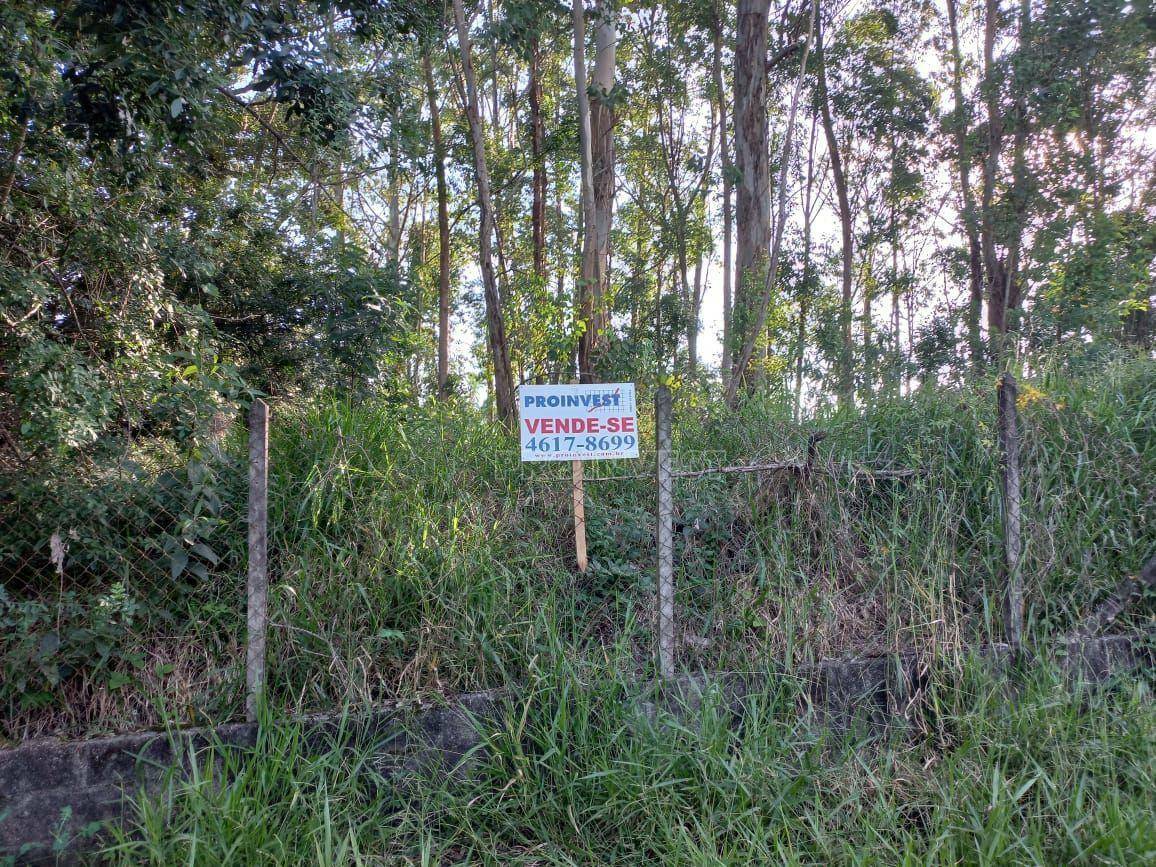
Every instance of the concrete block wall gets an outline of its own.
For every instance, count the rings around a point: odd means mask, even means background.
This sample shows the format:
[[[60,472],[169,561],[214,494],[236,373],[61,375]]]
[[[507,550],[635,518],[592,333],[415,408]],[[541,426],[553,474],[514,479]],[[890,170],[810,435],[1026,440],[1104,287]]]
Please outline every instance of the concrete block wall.
[[[257,743],[257,724],[233,723],[210,729],[192,729],[166,733],[152,732],[81,741],[37,740],[0,753],[0,863],[33,864],[73,863],[99,844],[101,827],[121,817],[124,797],[157,785],[171,768],[181,772],[192,757],[215,744],[244,749]],[[791,674],[759,675],[727,673],[679,677],[659,693],[637,702],[641,713],[655,720],[665,712],[684,717],[696,711],[707,688],[718,687],[740,720],[745,698],[766,687],[768,677],[780,676],[802,681],[803,713],[812,713],[820,724],[840,727],[856,721],[885,726],[900,719],[928,680],[929,658],[905,654],[827,661]],[[339,737],[372,745],[385,775],[432,765],[468,772],[461,759],[481,745],[487,733],[499,728],[508,692],[497,690],[460,696],[451,704],[434,707],[378,707],[356,715],[316,715],[304,718],[308,746],[321,751]],[[1059,645],[1059,663],[1072,679],[1100,681],[1120,671],[1154,667],[1152,637],[1118,636]],[[1012,657],[1006,644],[986,647],[980,655],[993,670],[1004,670]]]
[[[0,863],[31,864],[72,863],[99,844],[102,826],[121,817],[126,796],[157,786],[173,768],[183,772],[194,758],[212,747],[252,748],[258,740],[258,723],[230,723],[218,727],[132,734],[81,741],[39,740],[0,752]],[[482,742],[480,731],[487,721],[496,725],[500,717],[502,690],[464,695],[442,707],[384,706],[349,715],[321,714],[304,717],[306,748],[318,751],[328,748],[338,739],[372,745],[382,767],[396,772],[433,764],[451,768]]]

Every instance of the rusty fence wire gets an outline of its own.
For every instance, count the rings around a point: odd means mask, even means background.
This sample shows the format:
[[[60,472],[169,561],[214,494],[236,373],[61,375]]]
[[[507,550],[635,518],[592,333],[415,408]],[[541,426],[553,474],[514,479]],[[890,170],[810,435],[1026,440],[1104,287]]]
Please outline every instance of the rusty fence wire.
[[[240,416],[236,408],[224,408],[215,416],[219,429],[197,446],[180,454],[168,442],[139,440],[118,453],[74,465],[5,468],[0,479],[0,742],[47,734],[78,735],[156,726],[170,720],[182,724],[234,716],[240,700],[238,659],[243,648],[246,469],[242,433],[225,420]]]

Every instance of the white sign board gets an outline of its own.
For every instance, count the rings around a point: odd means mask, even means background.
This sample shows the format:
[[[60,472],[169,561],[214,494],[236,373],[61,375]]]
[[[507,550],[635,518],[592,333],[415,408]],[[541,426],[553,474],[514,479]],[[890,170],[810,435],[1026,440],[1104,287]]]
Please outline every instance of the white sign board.
[[[639,456],[639,438],[634,383],[575,385],[522,385],[518,394],[521,461],[560,461],[635,458]]]

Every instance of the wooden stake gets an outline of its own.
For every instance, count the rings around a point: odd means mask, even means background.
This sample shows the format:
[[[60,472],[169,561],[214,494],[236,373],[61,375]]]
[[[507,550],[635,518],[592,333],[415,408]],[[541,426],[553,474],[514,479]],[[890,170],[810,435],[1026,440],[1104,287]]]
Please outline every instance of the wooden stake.
[[[247,642],[246,661],[246,716],[249,721],[256,721],[260,699],[266,683],[267,579],[267,536],[268,438],[269,406],[259,398],[252,404],[249,414],[249,466],[248,471],[249,491],[248,514]]]
[[[576,558],[579,571],[584,574],[588,569],[587,547],[584,502],[584,466],[581,460],[572,460],[573,481],[572,485]]]

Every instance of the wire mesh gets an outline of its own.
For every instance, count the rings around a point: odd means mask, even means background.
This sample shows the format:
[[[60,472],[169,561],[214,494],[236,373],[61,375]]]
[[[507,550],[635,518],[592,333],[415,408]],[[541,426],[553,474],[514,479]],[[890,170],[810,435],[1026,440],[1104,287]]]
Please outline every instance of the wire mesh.
[[[654,419],[643,410],[644,446],[637,460],[585,462],[584,498],[589,567],[576,570],[573,514],[574,476],[569,462],[522,464],[508,434],[468,413],[404,413],[387,406],[274,407],[270,440],[268,701],[283,714],[521,682],[546,648],[596,655],[626,641],[641,676],[653,671],[659,606]],[[862,427],[833,428],[829,438],[779,419],[717,418],[676,410],[671,447],[671,550],[677,669],[748,669],[767,663],[914,648],[960,648],[997,637],[1002,551],[997,450],[983,419],[963,434],[933,419],[910,435],[874,436]],[[247,457],[240,411],[217,434],[182,452],[161,441],[137,441],[120,453],[75,466],[5,473],[0,481],[0,736],[11,741],[48,733],[75,735],[240,717],[244,698]],[[1024,415],[1024,576],[1030,615],[1055,630],[1071,629],[1140,561],[1155,501],[1144,462],[1096,449],[1099,422],[1085,414],[1074,421],[1036,403]],[[1128,508],[1116,508],[1107,489],[1078,481],[1124,480]]]
[[[0,595],[0,737],[13,740],[44,734],[80,735],[155,726],[167,718],[188,722],[230,717],[235,711],[238,649],[243,646],[245,463],[240,447],[243,435],[219,412],[220,429],[205,443],[183,453],[160,441],[138,441],[119,451],[79,465],[10,470],[0,480]]]

